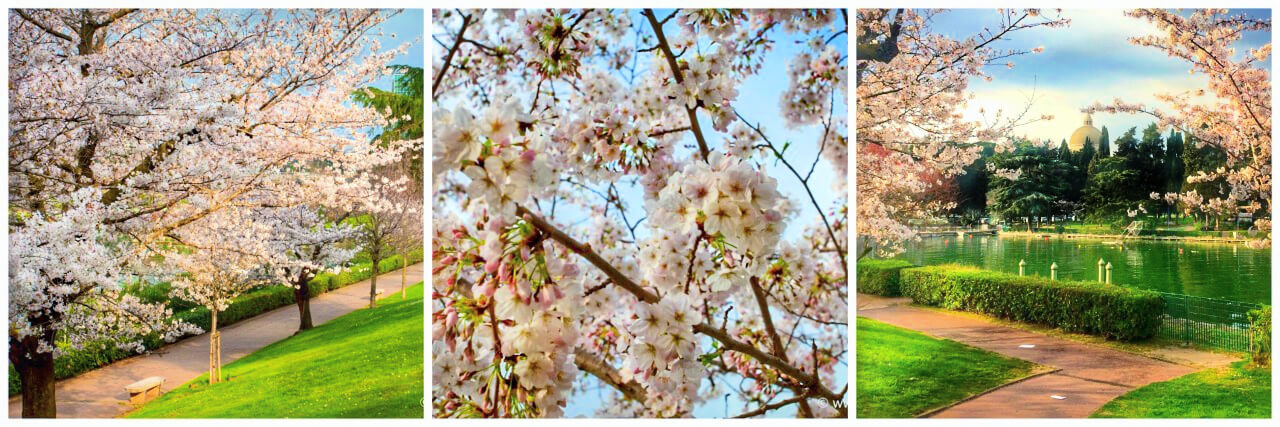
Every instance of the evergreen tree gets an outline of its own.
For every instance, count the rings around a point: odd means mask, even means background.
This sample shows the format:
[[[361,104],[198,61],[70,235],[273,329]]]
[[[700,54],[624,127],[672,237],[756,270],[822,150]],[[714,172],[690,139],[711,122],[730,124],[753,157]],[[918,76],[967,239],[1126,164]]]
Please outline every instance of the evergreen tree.
[[[1107,157],[1096,156],[1091,164],[1088,173],[1088,182],[1084,190],[1082,199],[1084,203],[1086,216],[1090,221],[1105,222],[1125,218],[1126,211],[1133,209],[1135,204],[1140,203],[1148,197],[1139,190],[1141,178],[1139,172],[1127,167],[1125,159],[1119,156]]]
[[[1111,149],[1108,129],[1105,125],[1101,129],[1101,140],[1098,147],[1097,152],[1097,156],[1105,157],[1109,157],[1111,154]]]
[[[356,102],[381,111],[387,118],[389,122],[375,138],[381,141],[394,141],[420,139],[424,137],[424,81],[423,68],[404,65],[389,65],[393,71],[392,90],[386,91],[371,86],[354,92],[353,98]],[[415,183],[422,184],[423,178],[422,150],[416,150],[406,158],[410,174]]]
[[[994,169],[1017,170],[1017,177],[1011,180],[997,175],[990,176],[990,191],[988,195],[988,207],[990,212],[998,214],[1007,222],[1022,220],[1029,228],[1038,222],[1041,217],[1066,214],[1063,201],[1070,186],[1070,178],[1077,172],[1075,166],[1068,162],[1058,159],[1051,149],[1022,144],[1010,152],[994,156],[988,160]]]
[[[1093,144],[1087,142],[1080,151],[1074,155],[1070,162],[1076,168],[1076,172],[1070,177],[1070,189],[1066,195],[1066,200],[1077,203],[1082,201],[1083,192],[1088,180],[1088,172],[1090,163],[1097,157],[1097,152]]]
[[[1116,140],[1116,146],[1113,154],[1116,156],[1134,159],[1137,153],[1138,140],[1136,136],[1136,127],[1132,127],[1121,136],[1121,137]],[[1137,160],[1130,160],[1132,165]]]
[[[1184,153],[1183,135],[1175,130],[1171,130],[1169,137],[1166,141],[1165,160],[1167,183],[1165,188],[1165,192],[1179,192],[1185,179],[1185,164],[1182,157]]]
[[[980,218],[985,216],[986,211],[989,176],[987,169],[987,159],[994,155],[994,144],[987,142],[982,142],[983,149],[980,158],[964,168],[964,172],[955,178],[957,192],[955,208],[952,210],[952,214],[970,218]]]
[[[1135,169],[1139,171],[1141,179],[1141,189],[1148,197],[1152,193],[1162,192],[1167,188],[1168,178],[1168,170],[1165,164],[1166,152],[1159,128],[1153,123],[1144,129],[1141,140],[1136,148],[1136,158],[1134,162]],[[1165,213],[1169,212],[1167,204],[1163,202],[1157,202],[1150,213]]]

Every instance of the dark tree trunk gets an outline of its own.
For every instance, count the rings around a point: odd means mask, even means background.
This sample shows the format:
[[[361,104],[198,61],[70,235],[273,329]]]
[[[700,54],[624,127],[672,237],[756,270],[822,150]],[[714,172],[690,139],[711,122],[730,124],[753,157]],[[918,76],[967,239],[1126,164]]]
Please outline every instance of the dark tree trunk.
[[[22,410],[21,417],[26,418],[56,418],[54,359],[53,353],[43,353],[37,352],[39,337],[27,337],[21,340],[10,339],[10,359],[13,363],[21,381],[22,403]],[[46,338],[51,342],[54,334],[51,330]]]
[[[309,329],[313,327],[310,305],[310,297],[309,280],[304,280],[306,276],[302,275],[298,278],[299,282],[295,288],[295,298],[299,313],[300,324],[299,325],[299,332]]]

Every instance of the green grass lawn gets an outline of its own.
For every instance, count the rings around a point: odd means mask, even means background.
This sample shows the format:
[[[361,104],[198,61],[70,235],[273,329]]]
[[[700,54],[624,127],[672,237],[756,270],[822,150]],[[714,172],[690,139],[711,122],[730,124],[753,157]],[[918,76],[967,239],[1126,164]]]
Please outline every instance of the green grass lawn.
[[[856,414],[858,418],[898,418],[913,417],[932,409],[955,402],[999,385],[1030,374],[1038,366],[1033,363],[1004,356],[949,340],[935,338],[913,331],[859,316],[857,320],[857,391]]]
[[[231,380],[210,386],[205,374],[175,389],[127,416],[131,418],[300,418],[422,418],[424,391],[424,287],[421,282],[408,290],[408,298],[402,300],[398,291],[383,299],[377,309],[361,309],[325,323],[311,330],[274,343],[223,367],[223,373]]]
[[[1109,402],[1091,416],[1102,418],[1271,418],[1271,369],[1246,366],[1245,360],[1226,367],[1201,371],[1167,381],[1152,384],[1136,389]]]

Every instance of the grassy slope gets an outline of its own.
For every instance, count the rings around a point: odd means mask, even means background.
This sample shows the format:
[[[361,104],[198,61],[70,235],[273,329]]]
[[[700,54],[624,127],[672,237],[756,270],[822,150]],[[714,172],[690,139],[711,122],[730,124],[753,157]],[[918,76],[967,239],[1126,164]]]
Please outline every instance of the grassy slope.
[[[423,285],[419,283],[408,290],[408,300],[401,300],[398,292],[391,293],[375,310],[362,309],[322,324],[313,329],[267,346],[222,368],[230,380],[213,386],[207,385],[207,375],[203,375],[164,395],[128,416],[132,418],[266,418],[297,417],[344,418],[423,417],[424,379],[423,326],[424,322]]]
[[[1028,374],[1035,368],[1035,364],[975,348],[950,340],[940,339],[859,316],[857,320],[857,390],[856,415],[860,418],[897,418],[912,417],[929,410],[957,401]]]
[[[1242,360],[1228,367],[1201,371],[1163,382],[1155,383],[1134,390],[1108,403],[1094,413],[1091,417],[1118,418],[1271,418],[1271,370],[1267,368],[1251,368]]]

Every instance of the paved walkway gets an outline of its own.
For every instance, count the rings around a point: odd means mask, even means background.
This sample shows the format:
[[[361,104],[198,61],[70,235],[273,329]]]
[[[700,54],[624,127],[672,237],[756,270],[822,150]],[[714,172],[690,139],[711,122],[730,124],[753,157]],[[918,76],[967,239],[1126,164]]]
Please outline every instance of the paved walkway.
[[[65,418],[109,418],[118,416],[130,410],[125,386],[145,377],[162,375],[166,380],[161,390],[167,392],[208,371],[209,341],[208,333],[187,338],[160,348],[152,353],[129,358],[57,383],[55,389],[58,416]],[[297,331],[298,317],[296,305],[290,304],[219,329],[222,335],[223,363],[228,364],[265,346],[290,336]],[[366,280],[316,296],[311,302],[312,319],[316,326],[355,310],[367,307],[370,281]],[[379,287],[387,295],[400,289],[400,269],[379,276]],[[410,287],[423,279],[423,263],[408,266],[406,273],[407,283]],[[9,400],[9,417],[18,418],[21,413],[21,396],[14,396]]]
[[[888,298],[858,294],[857,315],[959,342],[1009,356],[1060,369],[1056,372],[1039,376],[1000,388],[931,415],[938,418],[1080,418],[1088,416],[1107,402],[1131,390],[1150,383],[1169,380],[1195,371],[1200,368],[1166,362],[1131,353],[1054,337],[1034,332],[1000,325],[982,319],[912,306],[907,298]],[[1229,361],[1226,355],[1206,358]],[[1066,399],[1054,399],[1055,394]]]

